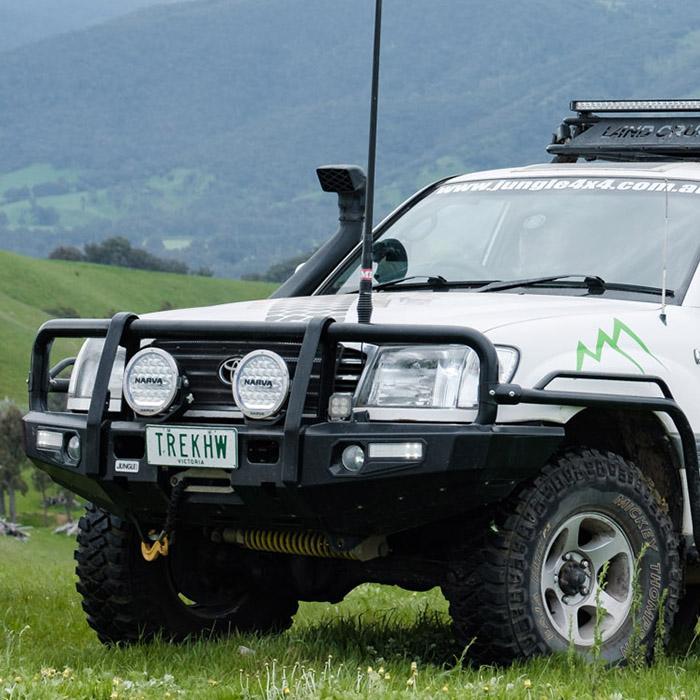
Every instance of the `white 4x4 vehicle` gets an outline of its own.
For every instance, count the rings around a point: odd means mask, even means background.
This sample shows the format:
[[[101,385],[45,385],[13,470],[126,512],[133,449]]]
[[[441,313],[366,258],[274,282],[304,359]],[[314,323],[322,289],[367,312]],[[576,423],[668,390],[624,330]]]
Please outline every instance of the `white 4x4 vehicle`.
[[[269,300],[137,316],[119,313],[110,321],[51,321],[40,330],[34,349],[25,435],[27,452],[40,468],[93,502],[80,525],[77,572],[89,622],[108,644],[163,634],[177,640],[202,631],[278,630],[288,626],[299,600],[339,600],[361,581],[392,583],[417,591],[440,585],[449,602],[457,642],[479,658],[501,661],[564,649],[590,650],[599,631],[606,660],[622,660],[635,628],[648,648],[659,624],[669,630],[682,597],[687,566],[696,560],[700,528],[700,497],[696,437],[700,431],[700,289],[698,227],[700,199],[700,121],[666,111],[698,110],[700,102],[578,103],[550,146],[555,163],[463,175],[434,184],[410,199],[375,229],[373,323],[356,323],[364,177],[354,166],[320,168],[321,186],[340,195],[340,231]],[[50,342],[62,336],[88,337],[68,381],[57,376],[71,361],[49,368]],[[68,391],[67,410],[49,411],[48,392]]]

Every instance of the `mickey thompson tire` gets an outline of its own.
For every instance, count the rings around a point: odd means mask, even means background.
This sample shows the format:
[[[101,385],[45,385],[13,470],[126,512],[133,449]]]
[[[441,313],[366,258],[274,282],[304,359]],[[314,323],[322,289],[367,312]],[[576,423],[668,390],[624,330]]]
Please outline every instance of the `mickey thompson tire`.
[[[648,654],[652,651],[661,595],[666,590],[665,629],[668,635],[677,608],[681,576],[677,539],[670,518],[661,506],[660,497],[636,467],[615,454],[582,448],[571,450],[544,468],[538,477],[506,503],[502,515],[480,535],[478,541],[458,547],[444,593],[449,602],[455,634],[468,656],[483,662],[508,663],[514,659],[567,650],[571,636],[579,653],[590,654],[594,640],[597,580],[604,564],[609,561],[605,589],[599,593],[600,605],[607,610],[598,626],[602,636],[601,657],[613,664],[624,660],[635,616]],[[646,542],[647,548],[639,566],[638,587],[641,598],[634,617],[632,578],[636,561]]]
[[[172,641],[182,641],[199,635],[218,636],[235,632],[280,632],[290,626],[298,605],[297,600],[284,596],[272,596],[241,589],[224,605],[188,605],[180,597],[170,572],[168,557],[147,563],[140,554],[140,540],[132,524],[93,505],[88,505],[85,515],[80,519],[76,558],[77,590],[83,597],[82,605],[90,625],[104,644],[129,643],[149,640],[157,636]]]

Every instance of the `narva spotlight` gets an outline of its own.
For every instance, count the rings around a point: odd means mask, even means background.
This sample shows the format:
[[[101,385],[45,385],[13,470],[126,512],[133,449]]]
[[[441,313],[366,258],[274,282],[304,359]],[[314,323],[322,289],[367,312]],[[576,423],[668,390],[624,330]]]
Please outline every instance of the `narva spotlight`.
[[[138,414],[144,416],[151,416],[166,411],[172,404],[176,396],[181,383],[180,373],[176,361],[170,354],[159,348],[147,348],[136,353],[127,366],[125,371],[123,384],[124,396],[130,407]]]

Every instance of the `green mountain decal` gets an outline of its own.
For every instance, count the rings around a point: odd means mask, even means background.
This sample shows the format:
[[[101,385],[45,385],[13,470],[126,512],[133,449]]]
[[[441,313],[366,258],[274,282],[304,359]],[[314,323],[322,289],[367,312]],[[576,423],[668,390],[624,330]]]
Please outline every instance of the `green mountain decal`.
[[[662,364],[653,354],[642,339],[628,326],[617,318],[615,318],[611,336],[602,329],[599,329],[595,350],[591,350],[580,340],[577,349],[577,372],[582,369],[585,358],[589,357],[597,362],[601,361],[603,350],[607,346],[629,361],[643,374],[645,373],[643,367],[632,357],[623,351],[619,346],[619,341],[623,334],[630,339],[646,354],[661,364]]]

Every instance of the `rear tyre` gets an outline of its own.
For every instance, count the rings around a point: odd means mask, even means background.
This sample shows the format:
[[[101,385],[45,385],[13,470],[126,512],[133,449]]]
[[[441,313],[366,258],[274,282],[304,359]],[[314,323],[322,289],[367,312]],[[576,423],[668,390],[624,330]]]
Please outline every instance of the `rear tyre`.
[[[660,497],[636,467],[615,454],[586,449],[571,450],[542,470],[540,475],[511,499],[493,525],[477,541],[457,548],[448,584],[445,588],[457,640],[477,661],[507,663],[517,659],[566,650],[572,640],[579,654],[591,655],[596,631],[602,635],[601,656],[610,663],[624,662],[636,618],[641,642],[648,656],[652,651],[661,595],[666,590],[665,621],[666,638],[677,608],[681,575],[677,540],[669,515],[662,509]],[[633,579],[636,561],[646,546],[638,571],[639,603],[635,612]],[[604,613],[596,624],[596,593]],[[597,583],[605,566],[608,570],[602,590]]]
[[[76,558],[77,588],[83,599],[82,605],[90,625],[104,644],[131,643],[161,637],[171,641],[181,641],[202,635],[213,636],[227,635],[233,632],[279,632],[289,627],[298,606],[297,600],[286,595],[253,590],[250,586],[239,585],[227,599],[201,604],[186,600],[181,594],[171,567],[171,557],[162,557],[153,562],[146,562],[140,554],[140,541],[136,529],[132,524],[93,505],[88,505],[85,515],[80,519]]]

